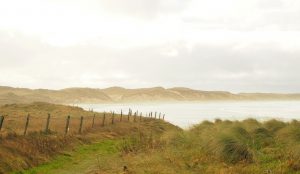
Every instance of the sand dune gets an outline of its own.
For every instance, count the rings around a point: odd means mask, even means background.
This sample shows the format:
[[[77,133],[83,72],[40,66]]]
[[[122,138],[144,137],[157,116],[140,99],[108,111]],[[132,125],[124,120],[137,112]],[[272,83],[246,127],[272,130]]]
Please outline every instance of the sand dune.
[[[28,103],[38,101],[42,102],[61,103],[102,103],[125,102],[167,102],[190,101],[232,100],[300,100],[300,94],[284,94],[262,93],[245,93],[235,94],[224,91],[203,91],[179,87],[166,89],[161,87],[130,89],[119,87],[112,87],[104,89],[82,88],[70,88],[59,90],[37,89],[16,88],[8,87],[0,87],[0,104],[21,103]]]

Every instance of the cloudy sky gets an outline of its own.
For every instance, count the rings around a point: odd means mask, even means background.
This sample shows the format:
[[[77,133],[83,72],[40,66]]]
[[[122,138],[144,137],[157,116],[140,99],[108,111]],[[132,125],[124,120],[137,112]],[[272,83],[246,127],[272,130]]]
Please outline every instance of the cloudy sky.
[[[143,0],[0,0],[0,85],[5,86],[58,89],[68,87],[90,87],[103,88],[111,86],[121,86],[131,88],[159,86],[170,87],[181,86],[205,90],[225,90],[233,92],[281,92],[285,93],[300,92],[300,0]]]

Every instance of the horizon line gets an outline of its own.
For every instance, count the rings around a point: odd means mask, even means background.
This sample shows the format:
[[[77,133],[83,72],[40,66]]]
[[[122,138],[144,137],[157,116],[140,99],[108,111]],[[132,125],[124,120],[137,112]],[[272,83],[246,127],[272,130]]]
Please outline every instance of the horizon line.
[[[81,87],[77,86],[61,88],[54,89],[48,88],[38,88],[26,87],[12,86],[0,85],[0,88],[9,88],[20,89],[39,90],[46,90],[59,91],[69,89],[94,89],[103,90],[111,88],[120,88],[128,90],[150,89],[159,88],[170,90],[175,88],[179,88],[197,91],[210,92],[227,92],[233,94],[300,94],[300,92],[258,92],[260,91],[252,92],[235,92],[224,90],[206,90],[198,89],[187,87],[177,86],[171,87],[157,86],[147,87],[133,88],[118,86],[112,86],[100,88],[101,87],[91,87],[83,86]]]

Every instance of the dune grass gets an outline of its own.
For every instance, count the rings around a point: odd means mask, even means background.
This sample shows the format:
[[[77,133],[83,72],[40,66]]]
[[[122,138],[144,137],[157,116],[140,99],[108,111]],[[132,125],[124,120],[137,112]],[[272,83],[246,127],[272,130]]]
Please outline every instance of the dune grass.
[[[103,113],[89,112],[77,107],[59,105],[44,103],[35,103],[31,104],[6,105],[0,108],[0,113],[6,115],[4,126],[0,133],[0,173],[7,173],[15,171],[22,171],[43,164],[47,163],[55,159],[54,163],[50,163],[41,168],[37,173],[44,173],[43,171],[49,170],[56,167],[59,168],[72,158],[64,155],[66,151],[72,153],[72,149],[78,149],[78,159],[85,160],[85,158],[79,158],[85,154],[92,153],[93,149],[101,150],[103,144],[94,145],[92,143],[107,140],[122,140],[122,137],[131,136],[142,133],[158,135],[168,129],[178,129],[177,127],[165,122],[161,120],[147,119],[138,120],[134,123],[132,115],[129,122],[127,119],[127,115],[121,123],[120,119],[120,115],[115,114],[115,121],[113,125],[111,121],[112,119],[111,115],[107,115],[106,118],[105,126],[102,125]],[[65,116],[70,115],[77,119],[81,116],[92,118],[95,113],[98,119],[95,119],[95,126],[91,128],[91,122],[83,122],[86,126],[81,134],[78,134],[78,124],[70,124],[70,129],[73,125],[74,132],[65,135],[61,132],[53,130],[56,125],[64,127],[65,123]],[[50,123],[50,130],[49,134],[45,134],[43,127],[37,125],[44,125],[45,122],[39,122],[39,116],[41,119],[46,116],[50,111],[60,122],[57,123],[53,122]],[[18,128],[24,129],[24,120],[17,118],[28,113],[37,118],[32,120],[29,125],[29,130],[26,136],[18,133]],[[90,144],[88,149],[83,148],[85,144]],[[21,120],[21,124],[12,124],[14,123],[18,123],[17,120]],[[29,172],[35,172],[35,169]]]
[[[234,174],[273,173],[300,173],[300,122],[296,120],[289,122],[284,122],[276,120],[271,120],[264,122],[259,122],[253,118],[241,121],[234,121],[217,119],[213,122],[205,121],[192,127],[188,130],[183,130],[166,122],[155,120],[147,120],[135,123],[124,122],[113,125],[101,126],[87,131],[80,135],[72,135],[65,137],[56,133],[47,135],[37,132],[32,132],[27,136],[10,135],[0,140],[0,172],[20,170],[24,173],[87,173],[127,173],[138,174],[142,173],[183,174],[212,173],[225,174],[230,173]],[[40,164],[44,164],[27,171],[21,170],[33,167]],[[97,161],[99,152],[101,155],[100,166]],[[66,115],[69,110],[61,114]],[[27,111],[32,109],[29,105]],[[86,112],[79,109],[78,112]],[[126,170],[122,170],[125,164]]]
[[[94,126],[100,127],[102,124],[104,113],[94,112],[90,111],[86,111],[81,108],[77,107],[69,106],[39,102],[36,102],[31,104],[15,104],[5,105],[0,107],[0,115],[5,115],[5,120],[1,132],[2,135],[11,133],[21,135],[23,134],[26,120],[28,115],[30,115],[30,119],[28,128],[28,132],[35,132],[44,131],[46,125],[48,114],[50,114],[50,123],[49,128],[53,133],[60,134],[64,134],[67,116],[71,116],[69,133],[78,133],[80,122],[80,117],[83,116],[84,117],[83,124],[83,131],[87,130],[91,128],[94,115],[95,117],[94,122]],[[105,122],[106,125],[111,124],[112,113],[105,113],[106,117]],[[114,114],[115,123],[120,120],[120,114]]]
[[[80,173],[81,171],[85,171],[91,169],[91,172],[95,170],[91,167],[103,167],[104,165],[102,160],[97,158],[100,156],[103,158],[108,156],[112,159],[117,157],[116,155],[118,151],[117,146],[120,140],[103,140],[101,141],[76,147],[73,151],[65,153],[56,157],[50,162],[28,170],[24,171],[14,172],[14,174],[42,174],[61,173],[59,174],[66,173]],[[95,163],[95,159],[99,160],[99,163]],[[118,169],[121,170],[122,166]]]
[[[155,142],[154,148],[145,147],[145,143],[150,141],[145,137],[139,140],[144,142],[140,142],[132,138],[126,141],[132,141],[125,143],[123,156],[126,160],[131,162],[132,173],[188,173],[234,173],[238,174],[243,173],[300,173],[300,122],[295,120],[287,123],[276,120],[272,120],[261,123],[253,119],[248,119],[243,121],[227,121],[217,120],[213,122],[206,121],[194,126],[190,129],[186,131],[167,132],[157,140]],[[138,150],[132,150],[128,151],[128,146]]]

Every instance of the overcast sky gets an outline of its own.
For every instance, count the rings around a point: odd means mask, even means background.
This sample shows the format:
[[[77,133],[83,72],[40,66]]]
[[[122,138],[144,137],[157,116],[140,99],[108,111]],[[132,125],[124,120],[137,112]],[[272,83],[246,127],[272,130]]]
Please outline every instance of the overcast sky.
[[[300,92],[300,0],[294,0],[25,0],[0,0],[0,86],[59,89],[69,87],[90,87],[103,88],[111,86],[121,86],[130,88],[149,87],[157,86],[170,87],[180,86],[205,90],[225,90],[233,92],[281,92],[285,93]]]

